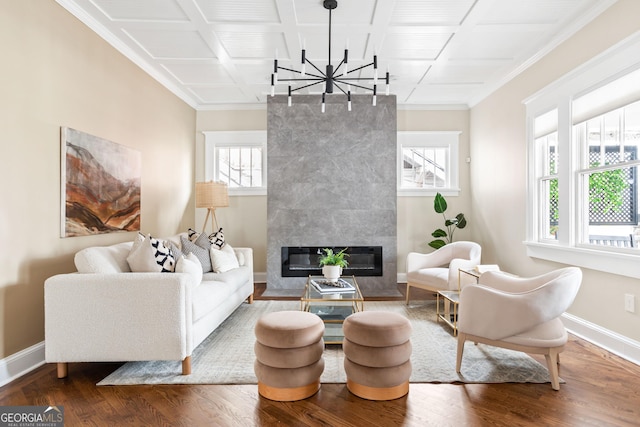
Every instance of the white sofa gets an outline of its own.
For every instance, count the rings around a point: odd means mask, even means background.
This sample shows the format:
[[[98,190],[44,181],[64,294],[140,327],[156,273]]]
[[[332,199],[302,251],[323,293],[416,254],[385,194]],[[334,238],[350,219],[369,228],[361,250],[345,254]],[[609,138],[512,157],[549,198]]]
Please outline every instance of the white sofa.
[[[251,248],[234,248],[240,267],[223,273],[203,273],[201,283],[194,283],[194,276],[187,273],[131,272],[127,260],[133,242],[126,242],[110,246],[85,248],[75,255],[75,264],[78,272],[53,276],[45,281],[45,362],[58,364],[58,378],[67,377],[68,362],[99,362],[165,360],[182,360],[182,374],[190,374],[192,351],[238,307],[245,301],[252,304],[254,287],[253,276],[253,253]]]

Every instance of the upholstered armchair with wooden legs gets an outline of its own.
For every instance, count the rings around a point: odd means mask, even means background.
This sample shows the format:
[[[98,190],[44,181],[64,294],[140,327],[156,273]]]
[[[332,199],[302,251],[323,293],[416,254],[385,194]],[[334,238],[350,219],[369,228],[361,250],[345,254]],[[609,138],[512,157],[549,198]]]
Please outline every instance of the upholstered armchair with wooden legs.
[[[470,269],[481,263],[481,246],[475,242],[463,241],[449,243],[431,253],[425,254],[412,252],[407,255],[407,278],[406,301],[408,305],[410,298],[410,288],[414,287],[435,292],[442,290],[458,290],[459,268]]]
[[[582,273],[578,267],[568,267],[530,278],[519,278],[499,272],[487,272],[480,276],[478,285],[468,286],[461,291],[458,313],[458,340],[456,370],[460,374],[465,340],[533,354],[545,354],[553,390],[559,390],[559,376],[558,371],[559,355],[564,349],[568,336],[560,317],[572,304],[581,285]]]

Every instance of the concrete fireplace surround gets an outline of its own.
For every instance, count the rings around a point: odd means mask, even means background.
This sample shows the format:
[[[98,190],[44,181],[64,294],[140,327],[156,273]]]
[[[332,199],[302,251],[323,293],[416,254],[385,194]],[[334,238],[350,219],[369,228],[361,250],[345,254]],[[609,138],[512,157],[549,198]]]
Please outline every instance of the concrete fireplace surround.
[[[287,96],[268,97],[267,176],[268,181],[267,216],[267,296],[301,295],[306,279],[299,277],[281,277],[281,246],[329,246],[372,245],[383,246],[383,275],[376,277],[358,277],[357,280],[365,296],[398,296],[397,283],[397,199],[396,195],[397,181],[396,163],[397,115],[395,95],[377,97],[377,106],[372,106],[372,95],[352,95],[352,111],[348,112],[345,96],[337,95],[327,96],[326,113],[321,113],[321,97],[316,95],[293,95],[293,107],[287,107]]]

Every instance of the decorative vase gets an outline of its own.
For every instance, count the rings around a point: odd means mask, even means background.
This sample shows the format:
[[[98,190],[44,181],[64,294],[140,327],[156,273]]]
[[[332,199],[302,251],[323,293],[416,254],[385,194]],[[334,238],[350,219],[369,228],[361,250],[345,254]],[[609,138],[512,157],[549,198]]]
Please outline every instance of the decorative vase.
[[[342,271],[342,267],[341,267],[337,265],[326,265],[322,267],[322,272],[325,278],[326,279],[331,282],[338,282],[336,281],[340,278]]]

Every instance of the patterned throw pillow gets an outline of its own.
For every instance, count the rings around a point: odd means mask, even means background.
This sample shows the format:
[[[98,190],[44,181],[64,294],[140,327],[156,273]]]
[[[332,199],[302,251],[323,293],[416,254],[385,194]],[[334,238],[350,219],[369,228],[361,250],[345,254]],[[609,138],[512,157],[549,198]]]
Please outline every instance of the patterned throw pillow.
[[[202,265],[203,273],[207,273],[212,271],[210,256],[208,248],[204,248],[191,241],[183,236],[180,237],[182,249],[182,253],[185,254],[193,253],[198,259]],[[208,243],[208,240],[205,235],[205,239]],[[210,242],[209,245],[210,248]]]
[[[218,228],[220,229],[216,232],[212,233],[208,238],[211,243],[217,247],[217,249],[222,249],[225,244],[224,234],[223,233],[223,228]]]
[[[188,228],[188,233],[187,231],[189,241],[193,242],[196,240],[200,233],[199,233],[194,230],[190,228]]]
[[[176,258],[172,252],[168,244],[161,240],[154,238],[149,235],[151,246],[154,250],[154,258],[156,262],[161,268],[161,272],[174,272],[175,268]]]
[[[173,272],[175,268],[175,257],[171,250],[166,243],[149,235],[145,236],[140,232],[136,237],[133,245],[127,258],[130,267],[133,272]]]

